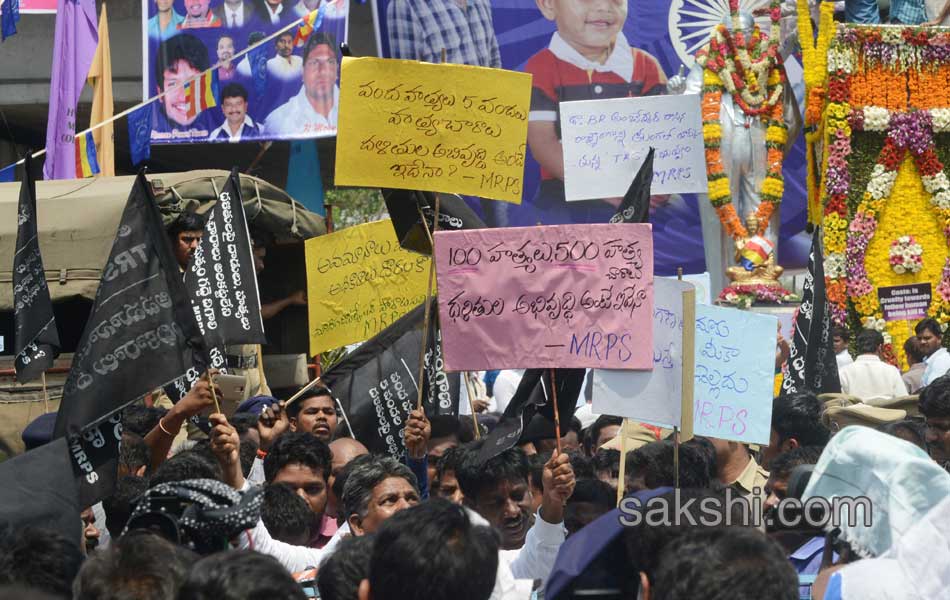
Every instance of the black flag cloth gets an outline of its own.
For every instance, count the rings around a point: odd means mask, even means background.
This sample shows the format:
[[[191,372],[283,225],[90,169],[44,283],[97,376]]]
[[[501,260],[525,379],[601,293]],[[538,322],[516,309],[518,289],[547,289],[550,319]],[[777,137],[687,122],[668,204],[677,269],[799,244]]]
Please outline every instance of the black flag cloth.
[[[91,314],[80,339],[64,389],[55,429],[55,436],[68,436],[75,467],[83,483],[80,493],[83,504],[88,505],[110,493],[115,476],[114,461],[121,430],[116,422],[120,410],[133,401],[181,376],[193,363],[195,354],[204,355],[203,341],[191,310],[179,270],[148,183],[143,174],[138,175],[124,210],[110,255],[105,265]]]
[[[38,241],[35,181],[31,172],[31,157],[28,151],[25,161],[25,173],[21,186],[18,211],[18,226],[13,268],[14,311],[15,329],[15,371],[17,381],[21,383],[36,379],[53,364],[60,351],[60,343]]]
[[[195,356],[196,362],[185,375],[165,387],[164,391],[174,403],[185,396],[206,369],[214,368],[226,373],[226,345],[266,343],[262,319],[253,254],[241,193],[239,174],[234,170],[229,177],[214,207],[210,210],[204,232],[185,273],[184,282],[195,318],[209,350],[209,362],[204,364],[202,356]]]
[[[515,445],[521,436],[525,425],[537,412],[554,423],[553,395],[552,390],[552,369],[526,369],[520,382],[499,423],[486,438],[479,455],[479,462],[483,463],[500,454]],[[586,373],[586,369],[553,369],[557,391],[557,402],[560,421],[564,432],[573,417],[580,392]]]
[[[611,218],[610,223],[648,223],[651,189],[655,149],[651,147],[644,162],[630,186],[616,214]]]
[[[790,354],[783,371],[782,392],[788,394],[809,391],[816,394],[825,393],[840,393],[841,389],[835,353],[833,347],[831,318],[826,296],[822,244],[820,227],[814,231],[807,272],[804,284],[802,301],[794,322],[794,332],[790,345]]]
[[[416,385],[419,369],[419,357],[424,315],[424,305],[420,305],[375,336],[328,370],[321,378],[339,401],[353,431],[353,436],[360,441],[373,453],[385,453],[398,458],[404,453],[404,445],[401,434],[409,414],[416,407],[418,390]],[[458,373],[444,373],[439,344],[429,344],[430,351],[426,354],[426,373],[423,385],[423,406],[428,417],[440,414],[458,414],[460,377]],[[430,329],[438,337],[437,311],[432,311]]]
[[[209,348],[233,344],[262,344],[266,342],[262,320],[251,243],[241,196],[239,176],[236,171],[232,171],[214,206],[210,211],[202,238],[195,251],[184,278],[185,286],[189,294],[195,318]]]
[[[432,255],[432,247],[420,214],[424,214],[430,233],[433,229],[435,201],[435,195],[430,192],[410,190],[394,190],[384,189],[383,194],[391,220],[401,247],[407,250],[427,255]],[[459,196],[452,194],[442,194],[439,203],[439,231],[454,231],[486,228],[486,225]]]
[[[34,526],[53,530],[63,535],[78,546],[81,534],[80,505],[73,477],[73,472],[65,438],[59,438],[39,447],[0,463],[0,522],[9,524],[15,528]]]

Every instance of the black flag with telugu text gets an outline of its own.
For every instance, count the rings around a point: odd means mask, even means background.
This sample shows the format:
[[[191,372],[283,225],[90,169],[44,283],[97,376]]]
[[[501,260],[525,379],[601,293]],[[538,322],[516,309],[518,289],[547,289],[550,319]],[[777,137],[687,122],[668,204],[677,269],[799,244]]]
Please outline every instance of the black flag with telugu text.
[[[60,342],[39,246],[35,182],[31,170],[32,160],[29,151],[25,159],[23,180],[21,185],[17,217],[18,225],[13,267],[14,318],[15,324],[15,368],[16,380],[21,383],[35,380],[52,365],[60,350]]]
[[[414,190],[397,190],[383,189],[382,193],[394,228],[401,247],[407,250],[432,256],[432,246],[428,236],[433,230],[435,206],[435,193]],[[452,194],[442,194],[439,201],[439,231],[454,231],[487,228],[485,224],[460,196]],[[425,215],[428,234],[421,216]]]
[[[827,393],[840,393],[841,389],[835,353],[833,347],[831,318],[826,295],[822,244],[820,227],[814,230],[807,272],[803,288],[803,297],[794,322],[794,331],[790,345],[790,353],[783,370],[782,393],[789,394],[809,391],[816,394]]]
[[[526,369],[519,384],[500,421],[487,437],[480,451],[478,461],[483,463],[514,446],[520,438],[525,426],[537,412],[554,423],[554,406],[552,388],[552,369]],[[573,417],[587,369],[578,369],[553,369],[553,375],[557,390],[556,394],[559,420],[562,425],[562,433],[567,431],[567,427]]]
[[[616,214],[611,218],[610,223],[644,223],[648,222],[652,181],[654,172],[653,168],[655,149],[651,147],[644,161],[627,192]]]
[[[121,218],[111,252],[104,268],[92,310],[78,345],[65,386],[54,432],[56,437],[67,436],[77,475],[80,479],[80,495],[83,506],[87,506],[110,494],[115,482],[115,464],[121,432],[118,412],[133,401],[181,376],[194,362],[194,354],[204,355],[203,340],[191,310],[179,270],[148,182],[140,172],[136,179]]]
[[[420,305],[405,315],[330,368],[321,378],[339,401],[353,431],[353,437],[363,443],[371,452],[401,457],[404,451],[402,432],[409,414],[417,405],[419,361],[424,315],[424,305]],[[441,344],[430,344],[426,357],[426,373],[423,385],[423,407],[428,416],[458,413],[460,377],[459,373],[447,373],[442,369]],[[439,336],[436,310],[431,310],[430,339]]]
[[[210,362],[204,365],[202,356],[196,356],[196,362],[184,376],[165,387],[164,391],[173,402],[180,401],[207,368],[214,368],[226,373],[226,346],[231,345],[266,343],[262,320],[253,253],[241,192],[239,174],[233,169],[208,216],[203,235],[190,261],[184,277],[184,284],[188,294],[195,319],[204,338]]]

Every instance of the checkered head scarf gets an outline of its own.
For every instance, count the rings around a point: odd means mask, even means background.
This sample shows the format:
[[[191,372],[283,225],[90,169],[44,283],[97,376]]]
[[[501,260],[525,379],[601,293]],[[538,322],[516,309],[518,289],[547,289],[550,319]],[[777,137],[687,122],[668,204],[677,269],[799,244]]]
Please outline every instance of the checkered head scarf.
[[[212,553],[226,549],[230,540],[245,530],[253,527],[258,523],[263,496],[259,486],[242,493],[219,481],[210,479],[195,479],[183,481],[159,484],[149,489],[139,500],[126,527],[126,531],[134,529],[147,529],[152,530],[173,542],[203,554]]]

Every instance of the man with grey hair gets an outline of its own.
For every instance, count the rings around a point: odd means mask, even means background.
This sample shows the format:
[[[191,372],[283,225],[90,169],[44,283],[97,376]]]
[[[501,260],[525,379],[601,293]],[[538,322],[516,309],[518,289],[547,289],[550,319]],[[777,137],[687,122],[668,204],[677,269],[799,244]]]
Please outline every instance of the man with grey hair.
[[[375,532],[382,522],[398,512],[420,503],[417,478],[407,466],[390,457],[375,457],[362,463],[349,474],[344,487],[342,502],[343,506],[343,514],[353,535],[359,536]]]

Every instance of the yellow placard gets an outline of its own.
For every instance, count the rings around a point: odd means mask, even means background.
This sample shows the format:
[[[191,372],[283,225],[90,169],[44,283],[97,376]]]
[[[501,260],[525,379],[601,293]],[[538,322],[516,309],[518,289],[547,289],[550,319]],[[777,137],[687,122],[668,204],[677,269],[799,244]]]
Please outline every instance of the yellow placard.
[[[310,354],[314,355],[355,342],[371,338],[425,300],[430,258],[404,250],[399,245],[391,221],[387,220],[352,227],[327,235],[305,241],[310,339]]]
[[[335,180],[337,185],[421,190],[471,195],[519,204],[521,200],[532,79],[530,74],[462,65],[370,58],[344,58],[342,66]]]

